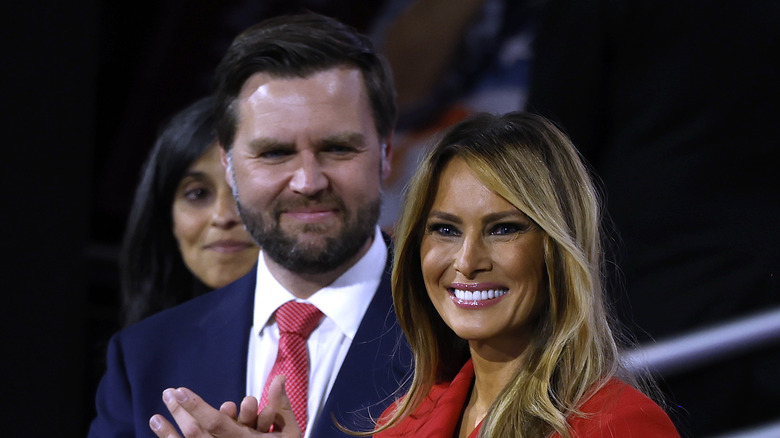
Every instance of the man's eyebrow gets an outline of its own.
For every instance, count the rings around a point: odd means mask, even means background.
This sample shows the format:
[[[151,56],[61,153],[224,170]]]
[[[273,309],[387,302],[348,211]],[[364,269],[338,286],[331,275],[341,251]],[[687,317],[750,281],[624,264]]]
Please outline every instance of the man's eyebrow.
[[[255,150],[263,150],[277,148],[286,148],[294,146],[290,143],[282,142],[276,139],[267,137],[259,137],[261,138],[256,138],[248,142],[248,148]]]
[[[321,138],[318,142],[319,145],[339,144],[359,146],[365,145],[366,141],[365,136],[361,133],[357,132],[343,132]],[[259,137],[248,142],[248,147],[254,150],[262,150],[280,148],[294,148],[295,144],[287,142],[283,142],[273,138],[267,137]]]
[[[363,146],[366,142],[365,136],[361,133],[357,132],[344,132],[324,137],[317,143],[324,144],[341,144],[357,146]]]

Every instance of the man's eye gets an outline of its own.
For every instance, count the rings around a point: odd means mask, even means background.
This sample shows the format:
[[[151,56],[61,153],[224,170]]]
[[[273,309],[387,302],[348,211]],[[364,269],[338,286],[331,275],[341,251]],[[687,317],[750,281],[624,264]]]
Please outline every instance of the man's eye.
[[[344,145],[338,144],[331,144],[323,149],[324,151],[333,154],[342,155],[350,153],[356,149],[351,146]]]
[[[448,224],[435,223],[428,225],[427,229],[428,233],[441,235],[442,236],[455,236],[459,235],[459,230],[453,226]]]
[[[259,155],[260,158],[271,160],[280,159],[288,156],[292,153],[290,151],[279,149],[275,149],[273,150],[269,150],[261,152]]]

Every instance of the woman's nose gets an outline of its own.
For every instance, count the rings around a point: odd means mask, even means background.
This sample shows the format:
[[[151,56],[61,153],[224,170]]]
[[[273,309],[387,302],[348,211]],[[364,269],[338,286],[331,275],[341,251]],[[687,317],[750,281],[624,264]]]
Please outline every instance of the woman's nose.
[[[489,252],[481,238],[475,237],[465,237],[455,256],[454,269],[468,279],[473,279],[477,273],[490,270],[492,266]]]
[[[229,188],[227,188],[221,192],[217,198],[212,217],[212,225],[220,228],[227,229],[231,228],[242,223],[238,214],[236,205]]]

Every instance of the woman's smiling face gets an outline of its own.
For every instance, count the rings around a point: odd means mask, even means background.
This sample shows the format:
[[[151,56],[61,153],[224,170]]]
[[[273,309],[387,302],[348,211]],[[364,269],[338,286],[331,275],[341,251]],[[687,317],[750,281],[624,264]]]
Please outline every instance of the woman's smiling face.
[[[257,261],[259,248],[244,227],[238,215],[231,191],[225,179],[225,171],[220,162],[218,146],[214,145],[209,148],[185,173],[176,190],[172,207],[173,233],[185,264],[190,271],[208,287],[215,288],[224,286],[247,273]]]
[[[440,177],[434,201],[426,223],[426,229],[421,245],[422,272],[429,297],[446,324],[460,337],[465,340],[523,346],[527,344],[531,323],[538,313],[544,298],[545,281],[544,266],[543,231],[521,211],[485,186],[462,159],[455,157],[446,165]]]

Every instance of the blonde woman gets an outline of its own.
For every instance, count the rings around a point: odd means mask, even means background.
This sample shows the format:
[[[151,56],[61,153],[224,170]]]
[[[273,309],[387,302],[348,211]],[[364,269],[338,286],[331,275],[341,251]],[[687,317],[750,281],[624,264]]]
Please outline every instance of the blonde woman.
[[[481,115],[461,123],[449,130],[429,153],[411,181],[406,197],[406,207],[398,226],[393,279],[393,296],[399,320],[414,353],[416,370],[409,392],[385,412],[375,433],[379,437],[595,437],[608,436],[655,437],[680,436],[663,410],[635,387],[621,369],[615,337],[608,322],[601,283],[600,215],[598,198],[588,173],[571,143],[558,129],[541,117],[525,113],[511,113],[503,116]]]

